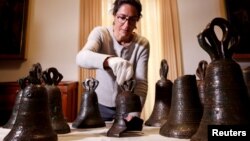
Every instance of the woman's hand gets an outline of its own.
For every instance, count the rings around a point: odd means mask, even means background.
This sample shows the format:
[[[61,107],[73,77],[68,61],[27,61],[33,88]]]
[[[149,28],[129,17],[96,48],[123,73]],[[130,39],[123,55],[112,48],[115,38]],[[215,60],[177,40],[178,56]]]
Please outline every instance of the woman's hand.
[[[108,66],[112,69],[115,76],[116,76],[116,80],[119,86],[120,85],[121,85],[126,81],[130,79],[131,79],[134,74],[133,67],[131,63],[126,60],[123,59],[119,57],[111,57],[107,59]]]

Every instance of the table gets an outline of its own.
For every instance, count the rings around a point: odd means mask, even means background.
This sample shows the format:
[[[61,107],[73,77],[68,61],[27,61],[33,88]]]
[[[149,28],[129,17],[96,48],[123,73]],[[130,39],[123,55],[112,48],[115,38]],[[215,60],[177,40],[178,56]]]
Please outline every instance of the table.
[[[140,132],[133,132],[124,134],[124,136],[119,138],[115,137],[107,137],[106,134],[109,129],[111,125],[110,123],[106,123],[106,127],[97,128],[79,129],[73,129],[70,122],[69,124],[71,128],[71,132],[66,134],[58,134],[58,141],[190,141],[190,139],[182,139],[166,137],[159,134],[159,127],[154,127],[144,126],[142,131]],[[4,137],[8,134],[11,129],[7,129],[0,127],[0,140],[2,141]]]

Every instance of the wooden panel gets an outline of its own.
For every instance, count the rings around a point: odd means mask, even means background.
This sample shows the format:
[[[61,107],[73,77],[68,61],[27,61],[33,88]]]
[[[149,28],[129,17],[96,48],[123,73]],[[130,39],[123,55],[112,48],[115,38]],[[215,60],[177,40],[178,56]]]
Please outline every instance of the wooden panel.
[[[12,112],[13,105],[15,104],[15,101],[18,89],[19,89],[19,86],[17,82],[0,82],[0,114],[1,112],[0,121],[0,126],[5,124],[8,120]]]
[[[61,83],[57,86],[60,88],[62,95],[62,107],[64,115],[67,121],[70,122],[74,121],[77,115],[77,111],[78,87],[78,82],[65,81]]]

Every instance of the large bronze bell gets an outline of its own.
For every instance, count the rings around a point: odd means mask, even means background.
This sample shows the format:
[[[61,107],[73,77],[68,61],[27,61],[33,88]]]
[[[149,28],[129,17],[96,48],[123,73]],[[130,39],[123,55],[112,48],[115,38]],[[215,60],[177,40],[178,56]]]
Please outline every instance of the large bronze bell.
[[[173,88],[171,107],[168,119],[166,123],[161,126],[159,134],[165,136],[169,137],[180,138],[189,139],[197,131],[202,115],[202,107],[200,102],[199,97],[195,75],[184,75],[179,77],[174,81]]]
[[[3,124],[3,128],[7,128],[11,129],[13,126],[16,120],[17,115],[21,100],[21,98],[24,92],[24,88],[27,86],[26,82],[26,78],[22,78],[18,80],[18,83],[20,87],[18,91],[17,90],[17,95],[15,101],[14,107],[13,108],[12,113],[8,121],[4,126]]]
[[[203,32],[198,35],[198,40],[200,45],[209,55],[211,59],[211,63],[207,67],[205,81],[205,92],[204,109],[203,114],[200,125],[196,133],[192,136],[191,141],[208,141],[208,125],[244,125],[249,124],[249,113],[247,109],[248,105],[248,99],[247,88],[244,81],[241,68],[239,64],[238,64],[232,59],[232,55],[235,49],[238,45],[240,37],[233,29],[233,28],[228,21],[222,18],[215,18],[208,25]],[[215,30],[215,26],[222,30],[222,35],[221,40],[218,39]]]
[[[48,94],[49,108],[52,125],[54,131],[58,134],[63,134],[68,133],[70,132],[70,128],[67,122],[64,117],[64,115],[62,109],[62,103],[61,92],[58,86],[57,86],[63,78],[62,74],[58,72],[58,71],[56,68],[52,67],[48,69],[44,71],[43,71],[42,75],[44,83],[45,83],[45,87],[47,90]]]
[[[33,69],[30,72],[30,74],[28,78],[29,83],[24,89],[23,96],[21,97],[21,101],[19,107],[18,112],[15,123],[9,133],[5,136],[3,140],[6,141],[25,141],[29,140],[36,141],[56,141],[58,140],[57,135],[54,131],[52,127],[49,113],[48,102],[48,94],[46,89],[41,83],[41,66],[38,62],[37,64],[33,65]]]
[[[161,80],[158,80],[155,86],[155,101],[153,110],[149,118],[145,123],[145,125],[150,126],[160,127],[167,121],[169,112],[170,110],[171,104],[172,90],[172,86],[173,84],[170,79],[169,81],[167,78],[168,70],[169,69],[168,66],[167,62],[164,58],[161,62],[160,75]]]
[[[207,61],[203,60],[201,60],[198,65],[198,68],[196,70],[196,75],[199,79],[198,81],[197,79],[197,84],[199,95],[200,101],[202,105],[203,108],[204,103],[205,91],[204,93],[205,89],[205,77],[207,66],[208,65]]]
[[[130,81],[126,81],[121,87],[123,91],[117,95],[116,100],[116,116],[114,122],[109,130],[108,129],[107,136],[110,137],[121,137],[124,132],[133,131],[141,131],[143,127],[143,120],[138,117],[134,117],[129,121],[125,120],[125,119],[129,113],[134,112],[141,112],[142,108],[141,102],[139,96],[133,93],[134,88],[135,84],[135,80],[128,80]]]
[[[105,125],[105,123],[101,116],[98,106],[98,102],[97,95],[95,91],[99,83],[99,81],[93,78],[87,78],[83,83],[84,89],[85,87],[85,92],[82,96],[81,107],[80,105],[80,110],[77,117],[73,123],[72,122],[72,127],[77,128],[91,128],[104,127]]]

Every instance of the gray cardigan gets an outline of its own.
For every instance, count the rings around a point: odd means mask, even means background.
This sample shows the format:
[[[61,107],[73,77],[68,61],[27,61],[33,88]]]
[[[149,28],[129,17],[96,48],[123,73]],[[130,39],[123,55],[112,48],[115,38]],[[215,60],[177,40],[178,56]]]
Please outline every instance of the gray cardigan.
[[[96,78],[99,82],[98,88],[97,86],[96,91],[98,98],[98,102],[103,105],[110,107],[116,107],[115,102],[116,95],[121,92],[121,89],[116,82],[116,78],[113,73],[111,69],[108,70],[104,69],[103,63],[106,58],[110,56],[117,56],[129,61],[133,66],[135,74],[134,73],[134,78],[136,81],[136,85],[134,91],[134,93],[142,97],[146,97],[148,88],[148,80],[147,76],[148,70],[149,50],[150,44],[149,46],[149,41],[145,38],[135,33],[133,40],[129,45],[125,47],[119,44],[114,37],[113,32],[113,26],[108,27],[104,27],[98,26],[93,29],[89,35],[88,39],[84,47],[79,52],[76,57],[76,64],[83,68],[92,69],[96,69]]]

